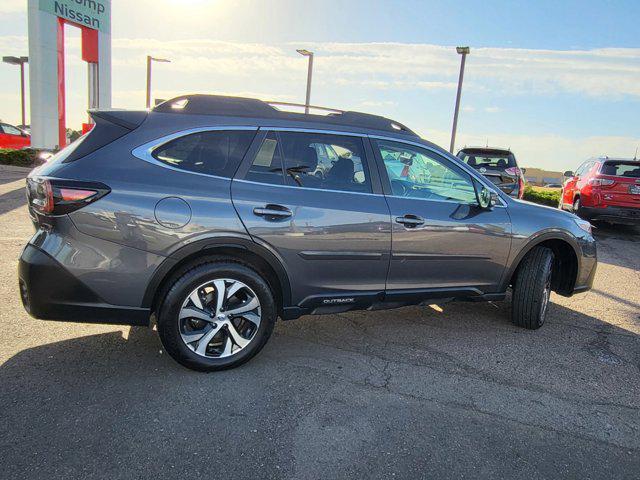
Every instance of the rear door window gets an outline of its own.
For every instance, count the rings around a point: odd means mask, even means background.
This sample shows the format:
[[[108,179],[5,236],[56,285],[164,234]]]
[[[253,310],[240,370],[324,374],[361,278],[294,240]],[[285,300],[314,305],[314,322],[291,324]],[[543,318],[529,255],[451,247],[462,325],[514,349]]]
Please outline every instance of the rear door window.
[[[231,178],[235,172],[249,147],[254,136],[255,131],[204,131],[183,136],[170,141],[154,150],[153,157],[160,162],[172,167],[187,171]]]
[[[355,136],[299,132],[280,132],[284,164],[285,181],[286,185],[319,189],[366,193],[372,193],[371,180],[366,162],[365,150],[362,138]]]

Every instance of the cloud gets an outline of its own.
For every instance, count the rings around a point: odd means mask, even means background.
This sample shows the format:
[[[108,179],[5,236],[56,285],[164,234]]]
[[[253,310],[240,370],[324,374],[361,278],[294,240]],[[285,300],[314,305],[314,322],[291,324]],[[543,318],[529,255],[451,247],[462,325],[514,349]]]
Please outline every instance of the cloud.
[[[164,67],[176,71],[196,73],[221,72],[243,77],[259,75],[284,77],[305,72],[306,62],[295,53],[295,47],[303,46],[315,51],[314,80],[342,85],[359,85],[377,89],[456,90],[459,61],[452,47],[422,44],[378,43],[304,43],[271,45],[258,43],[241,43],[206,40],[115,39],[113,45],[115,67],[142,67],[141,59],[149,52],[174,59],[172,65]],[[553,95],[569,93],[600,97],[640,97],[640,49],[623,48],[570,51],[560,51],[502,48],[476,48],[468,58],[465,79],[465,90],[499,91],[506,95]]]
[[[361,105],[366,106],[396,106],[399,104],[395,101],[391,101],[387,100],[383,101],[367,100],[361,102]]]
[[[453,106],[460,59],[453,47],[424,44],[304,42],[271,44],[230,42],[207,39],[113,38],[113,106],[140,109],[144,104],[145,58],[147,54],[171,59],[172,63],[154,65],[153,98],[167,98],[184,93],[200,92],[237,95],[294,102],[303,100],[307,61],[294,52],[296,48],[305,47],[315,52],[312,100],[344,108],[355,108],[390,116],[401,113],[409,124],[427,122],[428,128],[416,129],[442,145],[448,145],[449,135],[445,121],[437,120],[430,110],[422,110],[407,114],[415,102],[447,97]],[[594,99],[640,101],[640,49],[618,48],[561,51],[507,48],[472,48],[466,67],[464,94],[475,93],[475,97],[466,97],[475,105],[463,105],[462,111],[527,115],[525,103],[513,99],[541,97],[576,96],[580,102]],[[523,166],[541,165],[550,168],[572,168],[585,158],[602,153],[631,156],[640,139],[613,135],[568,138],[551,132],[540,135],[520,134],[505,135],[498,131],[467,131],[463,125],[458,134],[459,144],[496,144],[513,147]],[[77,39],[70,35],[67,57],[68,79],[86,78],[86,67],[80,58]],[[0,36],[0,49],[8,54],[26,52],[27,36]],[[12,119],[19,110],[17,95],[4,95],[0,104],[0,116]],[[9,90],[14,88],[16,71],[7,68],[0,71],[0,81]],[[2,2],[0,13],[23,10],[25,4],[21,2]],[[75,107],[69,109],[70,123],[82,121],[85,113]],[[485,99],[489,106],[479,106],[485,92],[499,98]],[[84,93],[80,92],[78,105],[82,105]],[[602,124],[601,131],[607,133],[607,124]]]

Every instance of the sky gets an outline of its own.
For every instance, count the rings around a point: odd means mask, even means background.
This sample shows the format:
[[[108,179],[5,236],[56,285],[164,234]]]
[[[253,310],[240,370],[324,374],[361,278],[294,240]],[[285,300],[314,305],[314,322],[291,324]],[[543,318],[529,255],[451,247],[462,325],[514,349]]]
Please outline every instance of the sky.
[[[169,58],[171,63],[153,64],[153,98],[167,98],[186,93],[216,93],[304,103],[307,62],[295,50],[302,47],[315,52],[311,104],[379,114],[401,121],[427,139],[448,149],[460,62],[454,46],[469,44],[456,146],[483,145],[510,147],[521,166],[563,171],[574,168],[587,158],[599,155],[632,157],[640,142],[640,2],[636,0],[605,1],[543,0],[530,1],[468,0],[446,1],[228,0],[112,0],[112,59],[113,107],[140,109],[145,105],[145,55]],[[85,120],[87,99],[86,66],[80,59],[78,30],[68,26],[67,71],[67,125],[76,129]],[[26,1],[3,0],[0,4],[0,53],[4,55],[28,55]],[[0,63],[0,120],[20,124],[18,68]]]

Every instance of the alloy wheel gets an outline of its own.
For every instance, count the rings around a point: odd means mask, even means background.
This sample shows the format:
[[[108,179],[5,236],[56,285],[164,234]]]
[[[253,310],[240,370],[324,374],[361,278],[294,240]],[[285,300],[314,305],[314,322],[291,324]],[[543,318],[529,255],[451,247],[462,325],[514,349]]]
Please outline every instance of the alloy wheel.
[[[261,311],[260,302],[254,291],[244,283],[238,280],[227,278],[222,278],[209,281],[194,289],[185,299],[178,315],[179,329],[182,340],[188,348],[198,355],[209,358],[223,358],[237,354],[247,346],[255,337],[261,321]]]

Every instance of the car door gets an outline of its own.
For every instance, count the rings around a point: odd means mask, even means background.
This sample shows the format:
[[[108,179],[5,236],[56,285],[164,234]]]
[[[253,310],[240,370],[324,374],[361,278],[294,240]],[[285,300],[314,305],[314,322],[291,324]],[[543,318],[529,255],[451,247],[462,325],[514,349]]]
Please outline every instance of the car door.
[[[477,203],[472,176],[441,153],[420,145],[381,139],[372,139],[373,147],[379,163],[383,183],[392,218],[392,252],[387,283],[387,294],[392,298],[393,293],[404,290],[421,291],[442,289],[463,294],[497,292],[511,246],[511,222],[507,210],[501,203],[489,209],[481,209]],[[397,162],[407,165],[406,175],[397,175]]]
[[[377,169],[369,166],[372,155],[369,144],[363,136],[346,134],[332,134],[314,131],[272,131],[261,131],[254,154],[250,153],[232,183],[233,202],[246,228],[254,240],[273,251],[280,259],[288,273],[292,290],[292,303],[306,307],[336,306],[369,302],[384,292],[391,245],[391,222],[388,206],[382,193]],[[342,153],[323,175],[313,175],[318,170],[318,146],[326,146]]]
[[[585,174],[593,164],[592,162],[584,162],[575,171],[573,176],[566,181],[563,187],[562,198],[563,208],[568,209],[572,209],[575,196],[580,190],[584,184],[583,177]]]
[[[0,127],[2,134],[0,134],[0,148],[6,148],[19,149],[29,145],[29,140],[27,136],[21,131],[17,128],[3,123]]]
[[[14,148],[13,146],[13,142],[11,136],[6,133],[5,132],[4,125],[0,125],[0,148]]]

